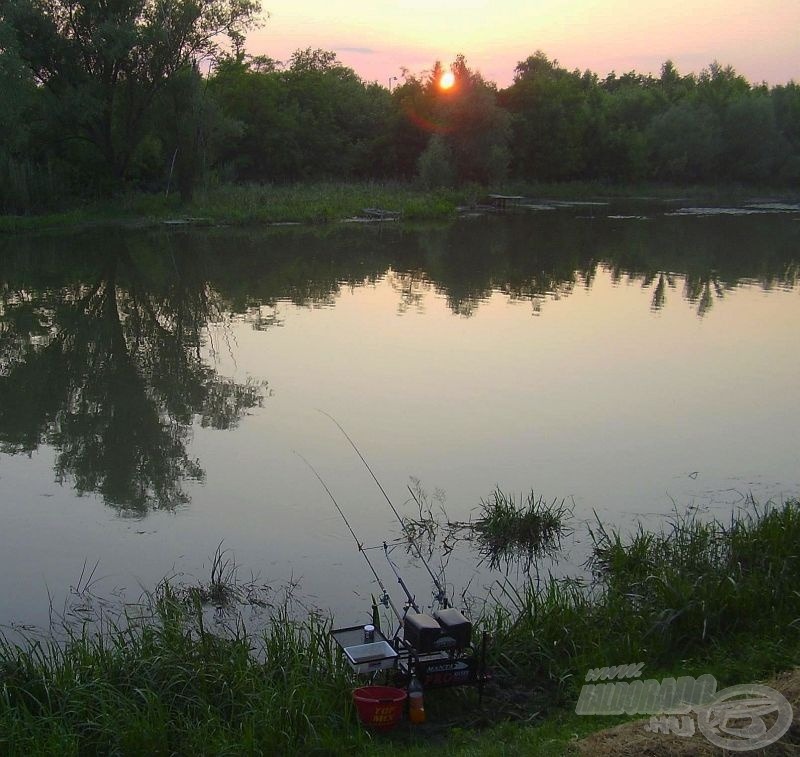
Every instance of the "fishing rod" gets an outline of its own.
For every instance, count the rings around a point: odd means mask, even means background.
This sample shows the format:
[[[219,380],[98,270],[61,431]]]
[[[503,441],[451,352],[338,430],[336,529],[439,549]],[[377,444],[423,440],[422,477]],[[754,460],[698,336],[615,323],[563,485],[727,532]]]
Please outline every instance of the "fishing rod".
[[[400,623],[402,624],[403,618],[388,593],[379,575],[375,569],[366,552],[363,545],[359,540],[350,523],[325,482],[311,463],[301,454],[295,450],[295,454],[299,456],[314,474],[330,498],[343,520],[347,528],[355,541],[359,551],[364,558],[383,594],[380,600],[382,604],[391,608]],[[405,587],[401,580],[401,585]]]
[[[367,469],[375,483],[392,510],[409,542],[414,549],[418,557],[428,572],[434,584],[436,591],[433,598],[445,609],[450,606],[446,591],[443,587],[431,568],[402,518],[392,502],[372,469],[352,439],[339,422],[330,414],[318,408],[318,411],[329,418],[338,428],[350,444]]]
[[[408,606],[412,608],[415,612],[419,613],[421,612],[415,600],[415,596],[411,593],[407,585],[401,576],[396,566],[390,558],[388,546],[386,540],[383,543],[383,548],[387,562],[388,562],[398,582],[406,595]]]

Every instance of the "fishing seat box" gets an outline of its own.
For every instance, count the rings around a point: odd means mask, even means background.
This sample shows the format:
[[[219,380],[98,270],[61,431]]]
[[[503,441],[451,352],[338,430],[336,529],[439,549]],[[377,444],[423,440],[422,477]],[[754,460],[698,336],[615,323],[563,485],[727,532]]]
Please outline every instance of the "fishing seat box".
[[[414,649],[422,653],[432,652],[437,649],[436,644],[441,635],[441,626],[432,616],[422,613],[408,611],[403,619],[404,641]]]
[[[438,611],[434,613],[434,617],[440,626],[444,635],[450,637],[454,640],[454,647],[460,649],[466,648],[469,644],[471,639],[472,624],[460,611],[454,608],[446,608]]]
[[[436,611],[433,617],[424,613],[408,612],[403,621],[404,637],[405,642],[420,653],[427,653],[450,649],[461,649],[469,646],[471,635],[472,625],[455,607]]]

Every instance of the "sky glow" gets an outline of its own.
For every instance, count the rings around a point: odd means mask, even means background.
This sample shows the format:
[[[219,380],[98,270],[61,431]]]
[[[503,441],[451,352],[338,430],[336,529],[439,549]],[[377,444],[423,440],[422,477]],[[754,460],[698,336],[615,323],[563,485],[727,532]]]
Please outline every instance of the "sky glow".
[[[337,0],[293,2],[286,0],[264,0],[264,9],[271,15],[262,28],[249,34],[247,48],[251,54],[265,54],[284,62],[298,48],[312,47],[335,51],[342,63],[353,68],[363,79],[388,85],[389,77],[400,76],[403,66],[416,74],[429,69],[438,58],[446,67],[459,52],[465,54],[468,64],[502,87],[511,83],[515,64],[540,49],[567,69],[589,69],[604,77],[609,71],[657,74],[663,61],[671,58],[681,73],[698,72],[715,59],[756,83],[766,81],[771,85],[800,80],[800,0],[707,0],[699,3],[686,0],[646,0],[635,5],[626,0],[508,0],[502,3],[479,0],[457,0],[354,3]]]

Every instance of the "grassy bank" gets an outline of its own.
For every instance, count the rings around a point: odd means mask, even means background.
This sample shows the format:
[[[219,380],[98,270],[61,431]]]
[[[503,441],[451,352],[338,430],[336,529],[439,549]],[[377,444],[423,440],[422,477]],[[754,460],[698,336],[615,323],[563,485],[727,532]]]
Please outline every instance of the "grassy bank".
[[[364,208],[377,208],[397,212],[403,220],[442,220],[454,217],[458,208],[480,202],[490,191],[558,200],[585,200],[638,198],[703,200],[710,203],[739,202],[756,197],[794,199],[784,190],[779,191],[735,185],[712,187],[684,187],[660,184],[620,185],[595,182],[570,182],[555,184],[515,182],[492,188],[470,185],[457,189],[425,190],[413,184],[393,182],[327,182],[287,185],[225,185],[206,188],[197,192],[192,202],[184,205],[177,195],[134,193],[111,199],[81,205],[50,214],[23,216],[0,216],[0,233],[18,233],[68,229],[97,225],[149,226],[173,219],[192,219],[198,223],[238,225],[260,225],[282,223],[321,224],[364,215]]]
[[[364,182],[360,183],[316,183],[289,185],[226,185],[199,190],[191,203],[182,204],[177,195],[135,193],[46,215],[18,216],[0,216],[0,232],[15,233],[92,225],[120,225],[145,226],[158,224],[171,219],[191,219],[200,223],[239,225],[287,223],[315,224],[332,222],[364,215],[364,208],[378,208],[399,213],[403,219],[414,220],[446,219],[454,216],[459,205],[476,202],[485,191],[474,187],[457,190],[422,190],[409,184]]]
[[[59,755],[321,753],[351,749],[366,741],[364,734],[355,724],[347,694],[351,680],[328,640],[329,624],[312,616],[300,624],[279,613],[264,633],[254,637],[239,626],[225,636],[208,630],[201,607],[175,594],[165,583],[153,598],[145,616],[106,626],[103,633],[83,632],[71,635],[64,644],[33,642],[27,650],[6,640],[0,647],[0,753],[25,755],[42,753]]]
[[[645,661],[647,672],[713,672],[723,681],[745,682],[800,663],[800,593],[796,590],[800,571],[800,503],[794,500],[781,507],[757,507],[724,523],[691,517],[675,517],[663,531],[653,532],[641,528],[627,536],[598,524],[591,530],[593,582],[551,580],[538,587],[530,583],[517,590],[508,584],[500,588],[498,607],[486,622],[496,640],[495,668],[510,684],[538,690],[547,702],[574,703],[587,669]]]
[[[73,630],[65,643],[4,641],[0,646],[0,754],[227,754],[419,752],[432,741],[450,753],[472,754],[516,752],[556,754],[566,750],[573,736],[615,723],[615,718],[580,718],[572,712],[587,669],[644,661],[646,676],[715,674],[722,686],[759,680],[800,661],[800,501],[777,507],[755,508],[724,523],[677,517],[660,533],[640,529],[630,536],[598,525],[591,531],[593,581],[505,584],[496,591],[481,625],[492,634],[491,664],[494,674],[482,712],[476,709],[473,697],[452,693],[429,693],[432,726],[414,731],[404,726],[391,736],[374,739],[357,725],[348,694],[354,683],[328,637],[329,623],[313,615],[296,622],[281,608],[263,633],[251,634],[239,623],[224,634],[211,631],[201,605],[202,592],[180,592],[164,583],[142,612],[105,626],[104,633]]]

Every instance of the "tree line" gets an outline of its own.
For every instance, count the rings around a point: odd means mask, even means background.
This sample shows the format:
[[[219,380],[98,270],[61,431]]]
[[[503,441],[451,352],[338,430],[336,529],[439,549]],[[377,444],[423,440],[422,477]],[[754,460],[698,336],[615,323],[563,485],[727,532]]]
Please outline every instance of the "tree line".
[[[694,183],[740,182],[787,186],[800,180],[800,85],[751,84],[730,67],[713,63],[698,74],[681,74],[670,61],[664,62],[659,76],[569,71],[539,51],[516,66],[512,85],[500,89],[459,57],[450,65],[456,83],[449,91],[440,88],[441,63],[419,76],[405,71],[394,90],[363,80],[328,50],[297,50],[286,63],[244,52],[244,35],[256,22],[259,0],[5,0],[0,9],[0,212],[27,212],[61,206],[72,197],[105,197],[124,190],[177,191],[188,201],[199,182],[290,182],[323,179],[416,180],[428,188],[470,182],[593,180],[626,182],[648,180]]]

